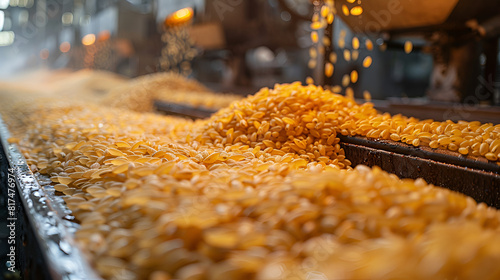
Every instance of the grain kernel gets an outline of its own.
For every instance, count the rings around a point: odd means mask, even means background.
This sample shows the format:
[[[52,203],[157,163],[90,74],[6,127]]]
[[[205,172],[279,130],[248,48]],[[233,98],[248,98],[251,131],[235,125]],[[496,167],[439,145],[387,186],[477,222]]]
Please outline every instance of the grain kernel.
[[[498,156],[495,154],[490,152],[488,153],[487,153],[484,155],[486,159],[490,160],[491,161],[496,161],[498,160]]]
[[[479,147],[479,154],[483,156],[487,153],[488,153],[489,149],[489,145],[486,143],[481,143]]]
[[[458,149],[459,153],[463,155],[467,155],[469,153],[469,149],[466,147],[462,147]]]

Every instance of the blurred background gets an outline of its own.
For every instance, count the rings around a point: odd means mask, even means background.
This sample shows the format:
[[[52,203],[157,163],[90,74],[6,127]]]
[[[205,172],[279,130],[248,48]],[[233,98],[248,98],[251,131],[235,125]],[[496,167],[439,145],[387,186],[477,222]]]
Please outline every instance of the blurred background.
[[[393,113],[409,110],[406,106],[413,105],[422,113],[422,103],[445,108],[442,102],[468,104],[463,108],[482,106],[480,111],[496,111],[500,102],[498,87],[500,80],[498,50],[500,23],[497,1],[478,0],[414,1],[409,0],[371,1],[362,4],[364,12],[358,16],[351,10],[361,1],[350,0],[336,1],[337,13],[332,23],[318,31],[322,47],[311,40],[311,19],[324,2],[315,0],[98,0],[0,0],[0,79],[7,80],[21,72],[39,69],[107,70],[130,78],[157,72],[176,72],[197,80],[216,92],[229,92],[244,95],[256,92],[259,88],[285,82],[303,81],[309,76],[315,83],[330,87],[344,84],[345,75],[355,70],[360,79],[350,85],[356,98],[371,98],[380,109]],[[334,72],[325,76],[323,62],[334,56]],[[369,56],[373,61],[369,67],[365,67],[363,58]],[[354,38],[362,43],[360,47],[351,45]],[[343,85],[337,92],[344,94],[347,87]],[[365,42],[373,43],[373,47],[368,46]]]

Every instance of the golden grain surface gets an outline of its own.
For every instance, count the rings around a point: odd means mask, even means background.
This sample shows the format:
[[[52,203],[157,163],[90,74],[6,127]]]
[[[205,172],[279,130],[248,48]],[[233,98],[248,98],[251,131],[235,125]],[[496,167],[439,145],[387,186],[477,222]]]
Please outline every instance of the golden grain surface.
[[[11,124],[21,119],[25,127],[16,126],[19,144],[32,170],[50,177],[56,190],[63,194],[67,205],[82,225],[74,236],[98,272],[106,279],[310,279],[314,276],[320,279],[499,279],[500,272],[500,212],[463,195],[430,185],[422,180],[400,179],[379,169],[360,166],[352,169],[339,144],[338,134],[367,136],[376,139],[389,139],[449,149],[451,144],[477,154],[492,158],[498,148],[498,126],[473,122],[443,123],[377,113],[370,103],[358,104],[351,99],[325,91],[319,87],[295,83],[263,89],[255,95],[234,103],[205,120],[193,121],[68,100],[55,104],[49,99],[37,99],[38,106],[1,107],[2,114],[12,115]],[[19,98],[12,94],[3,94],[2,98],[14,105]]]

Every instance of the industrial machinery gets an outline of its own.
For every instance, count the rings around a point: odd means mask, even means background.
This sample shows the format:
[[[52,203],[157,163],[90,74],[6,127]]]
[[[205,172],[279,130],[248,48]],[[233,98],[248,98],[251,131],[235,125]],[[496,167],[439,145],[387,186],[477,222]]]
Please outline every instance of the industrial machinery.
[[[387,42],[388,47],[398,47],[397,39],[406,36],[415,36],[425,39],[424,43],[416,47],[420,51],[426,51],[432,53],[435,62],[428,94],[430,99],[438,101],[470,102],[471,98],[480,99],[475,102],[493,104],[496,92],[494,87],[497,76],[496,68],[498,53],[498,14],[496,10],[496,3],[489,1],[428,1],[424,2],[400,1],[387,2],[383,1],[372,1],[363,6],[369,11],[360,20],[340,14],[343,20],[354,30],[384,38]],[[482,80],[476,77],[488,77],[487,84],[481,84]],[[481,69],[480,54],[484,56],[483,69]],[[337,1],[337,8],[341,8],[341,4]],[[404,47],[401,43],[400,50]]]
[[[359,17],[347,16],[343,13],[338,13],[352,30],[363,33],[372,38],[380,38],[380,44],[388,49],[404,50],[406,38],[414,38],[413,51],[431,54],[434,61],[430,82],[426,94],[430,102],[409,104],[403,100],[393,100],[390,106],[382,108],[392,113],[406,111],[422,118],[434,118],[438,115],[443,115],[444,119],[458,120],[470,117],[496,123],[498,118],[498,107],[491,107],[499,102],[497,62],[498,58],[498,14],[495,3],[490,1],[428,1],[424,2],[400,1],[371,1],[362,5],[368,12]],[[468,108],[476,105],[484,105],[477,116]],[[425,113],[419,115],[423,107],[431,107],[436,114]],[[342,9],[342,1],[336,1],[336,9]],[[451,105],[442,102],[450,102],[461,103],[465,105]]]

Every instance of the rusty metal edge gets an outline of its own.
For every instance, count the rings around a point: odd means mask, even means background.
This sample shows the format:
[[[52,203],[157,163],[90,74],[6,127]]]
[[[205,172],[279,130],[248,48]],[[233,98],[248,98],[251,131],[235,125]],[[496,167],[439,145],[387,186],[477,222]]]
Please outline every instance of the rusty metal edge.
[[[341,143],[347,143],[359,145],[395,153],[412,156],[435,161],[445,164],[449,164],[468,168],[486,171],[500,174],[500,166],[494,163],[490,163],[486,159],[469,157],[462,156],[461,154],[454,152],[428,148],[429,147],[415,147],[404,143],[385,140],[378,140],[368,139],[364,137],[355,137],[340,135],[337,136],[341,139]]]
[[[369,166],[377,166],[386,171],[394,174],[401,178],[409,178],[413,179],[422,178],[427,182],[439,187],[443,187],[463,194],[471,197],[478,202],[483,202],[490,206],[500,209],[500,175],[493,172],[483,171],[436,161],[412,155],[404,155],[388,151],[351,143],[339,143],[345,152],[347,158],[351,161],[353,165],[363,164]]]
[[[49,268],[48,269],[54,279],[78,280],[101,279],[93,269],[77,245],[73,237],[73,233],[78,225],[63,219],[66,211],[70,211],[65,204],[55,200],[41,185],[42,185],[30,169],[24,157],[15,144],[9,144],[10,133],[0,114],[0,139],[5,154],[16,178],[16,186],[26,214],[31,225],[34,230],[34,234],[37,240]]]

